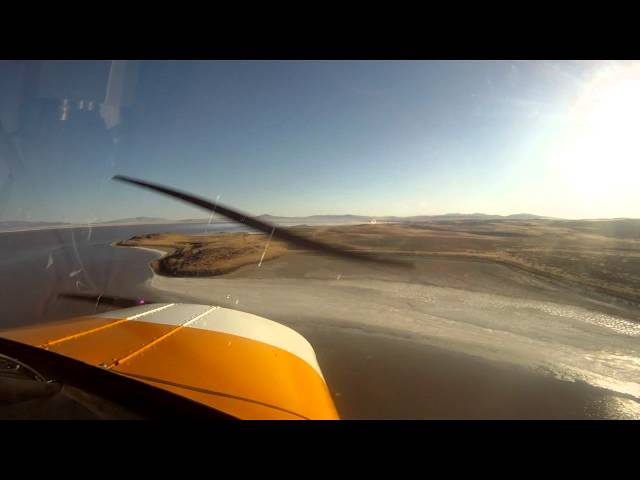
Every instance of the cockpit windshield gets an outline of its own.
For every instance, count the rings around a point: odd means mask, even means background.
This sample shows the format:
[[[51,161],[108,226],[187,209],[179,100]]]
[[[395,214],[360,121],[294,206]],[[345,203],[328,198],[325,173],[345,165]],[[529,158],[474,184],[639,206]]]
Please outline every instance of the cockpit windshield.
[[[0,62],[0,332],[58,324],[70,356],[80,351],[63,325],[70,318],[93,316],[88,330],[105,327],[98,316],[110,311],[155,304],[203,305],[202,310],[175,322],[160,317],[145,333],[103,334],[113,346],[95,366],[150,353],[172,328],[195,326],[211,333],[208,309],[220,308],[260,317],[292,329],[312,345],[322,378],[341,418],[567,418],[640,418],[640,192],[639,188],[640,63],[633,61],[263,61],[32,60]],[[0,350],[0,377],[48,392],[61,387],[45,382],[27,363]],[[174,348],[168,357],[174,363],[205,361],[200,340]],[[205,391],[231,400],[195,374],[189,380],[193,398]],[[276,344],[289,353],[303,351],[293,336]],[[251,339],[265,343],[276,337],[256,325]],[[233,312],[218,323],[236,336]],[[174,380],[167,384],[179,395],[185,383]],[[48,347],[46,335],[31,344]]]

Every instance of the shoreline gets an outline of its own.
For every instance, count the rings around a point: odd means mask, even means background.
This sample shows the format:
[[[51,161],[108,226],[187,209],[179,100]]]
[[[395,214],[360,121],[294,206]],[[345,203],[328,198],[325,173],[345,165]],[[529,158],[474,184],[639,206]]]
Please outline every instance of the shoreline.
[[[602,301],[607,303],[624,302],[626,307],[640,308],[640,298],[630,296],[609,288],[590,284],[578,280],[531,267],[520,263],[490,256],[462,254],[447,252],[405,252],[378,250],[371,250],[366,253],[406,257],[445,259],[451,261],[474,262],[497,265],[523,272],[548,282],[552,282],[561,287],[571,288],[577,293],[593,300]],[[190,274],[175,274],[159,269],[159,263],[166,257],[176,254],[178,248],[168,247],[164,249],[129,245],[120,245],[115,241],[112,246],[135,248],[154,252],[160,254],[160,257],[149,262],[149,266],[157,275],[169,278],[218,278],[243,268],[246,264],[238,266],[228,270],[212,273],[207,271],[201,274],[196,273]],[[310,252],[289,252],[285,255],[308,254]],[[260,234],[255,232],[246,232],[250,235]],[[275,260],[280,257],[276,257],[265,261]]]
[[[160,249],[155,249],[147,247],[128,247],[131,248],[135,248],[141,250],[150,252],[155,253],[159,255],[159,258],[161,258],[169,252],[164,251]]]
[[[139,250],[148,251],[159,255],[158,259],[160,259],[164,256],[172,252],[169,249],[165,250],[161,248],[155,248],[138,246],[120,245],[120,241],[115,241],[108,244],[112,247],[119,248],[134,248]],[[147,266],[151,267],[155,274],[155,271],[150,262]]]

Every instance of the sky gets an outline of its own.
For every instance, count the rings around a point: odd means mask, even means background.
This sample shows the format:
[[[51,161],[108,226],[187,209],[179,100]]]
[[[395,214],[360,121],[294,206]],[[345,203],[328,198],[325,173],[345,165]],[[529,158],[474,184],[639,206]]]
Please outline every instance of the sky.
[[[608,61],[145,61],[127,63],[133,74],[119,124],[107,131],[104,116],[74,113],[64,119],[42,113],[32,115],[15,134],[11,130],[10,109],[22,77],[9,74],[14,64],[0,61],[0,119],[18,146],[18,159],[0,151],[0,220],[91,222],[141,216],[169,218],[206,218],[206,212],[109,179],[116,174],[128,175],[186,190],[255,215],[297,216],[330,214],[389,215],[404,216],[478,212],[503,215],[525,213],[570,218],[640,217],[640,192],[635,181],[640,170],[640,77],[636,62]],[[82,97],[103,99],[108,71],[103,62],[72,62],[42,69],[39,94],[58,109],[63,96],[72,104]]]

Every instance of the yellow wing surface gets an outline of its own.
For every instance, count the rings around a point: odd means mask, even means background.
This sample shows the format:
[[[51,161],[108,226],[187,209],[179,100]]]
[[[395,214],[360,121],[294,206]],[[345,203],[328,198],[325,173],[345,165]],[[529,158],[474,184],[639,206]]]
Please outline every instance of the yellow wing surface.
[[[286,326],[252,314],[215,306],[191,304],[149,304],[47,324],[0,332],[0,336],[49,350],[121,374],[186,397],[242,419],[339,419],[338,414],[312,347],[304,337]]]

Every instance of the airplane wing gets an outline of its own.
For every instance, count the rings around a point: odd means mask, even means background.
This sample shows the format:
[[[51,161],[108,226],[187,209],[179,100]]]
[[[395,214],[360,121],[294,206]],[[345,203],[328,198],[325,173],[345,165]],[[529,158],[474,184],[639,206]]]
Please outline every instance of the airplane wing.
[[[0,332],[0,336],[55,352],[177,394],[242,419],[339,419],[338,414],[312,347],[302,335],[283,325],[252,314],[211,305],[154,303],[115,310],[100,314]]]

